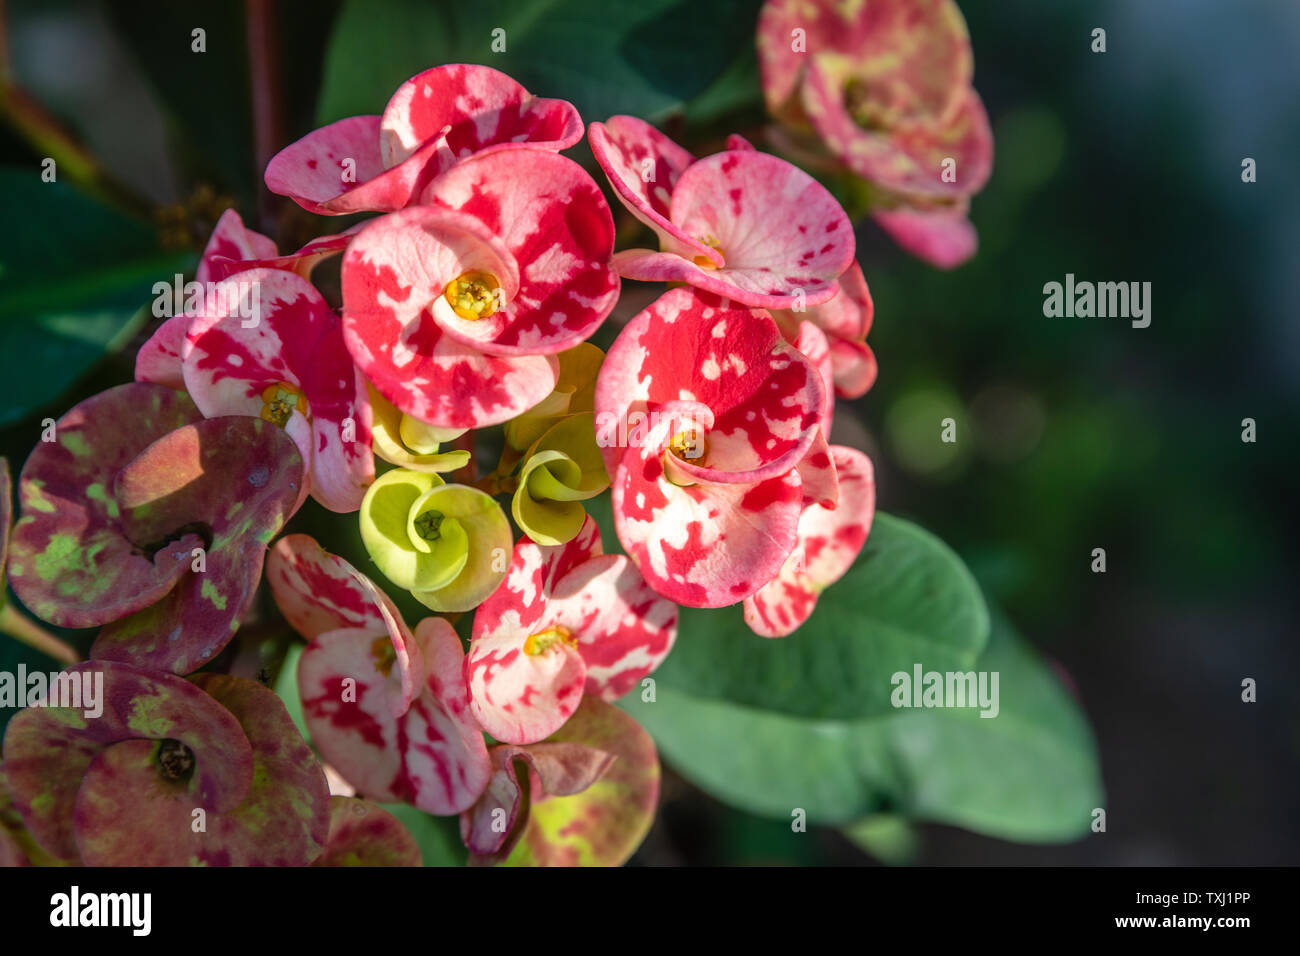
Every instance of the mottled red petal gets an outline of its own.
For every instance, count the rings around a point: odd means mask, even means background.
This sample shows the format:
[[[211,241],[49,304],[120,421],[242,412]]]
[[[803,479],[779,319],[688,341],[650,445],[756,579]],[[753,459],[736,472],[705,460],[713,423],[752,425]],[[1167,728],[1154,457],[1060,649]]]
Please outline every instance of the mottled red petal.
[[[325,851],[310,865],[321,867],[357,866],[418,867],[422,862],[419,846],[404,825],[389,812],[376,804],[356,797],[332,796],[330,802],[331,812],[329,833]]]
[[[193,808],[203,808],[210,814],[228,813],[247,798],[254,782],[254,754],[237,718],[189,681],[125,664],[95,661],[77,665],[63,672],[82,680],[85,674],[102,678],[102,714],[87,718],[85,708],[29,707],[10,720],[4,740],[4,761],[15,804],[31,834],[47,852],[64,859],[78,858],[77,833],[74,827],[74,804],[91,763],[108,749],[130,743],[132,753],[151,752],[157,740],[177,740],[192,751],[195,761],[193,773],[177,795],[187,798],[186,817]],[[129,815],[138,821],[149,822],[137,806]]]
[[[296,508],[305,474],[294,442],[278,428],[257,418],[225,417],[200,421],[177,429],[153,442],[115,476],[114,499],[120,510],[119,528],[126,540],[142,543],[165,541],[192,527],[202,530],[206,540],[203,569],[195,570],[189,547],[204,543],[193,532],[180,536],[181,548],[166,559],[184,567],[180,581],[156,604],[104,627],[92,647],[93,658],[129,662],[182,674],[191,672],[217,655],[230,640],[255,596],[267,546]]]
[[[874,513],[874,477],[870,460],[857,450],[841,446],[831,446],[841,493],[838,506],[832,509],[813,504],[805,510],[799,522],[798,545],[777,576],[744,602],[745,620],[756,633],[766,637],[778,637],[790,634],[806,621],[813,610],[820,593],[845,574],[856,559],[869,533]]]
[[[208,309],[191,318],[183,351],[183,368],[187,390],[205,416],[236,415],[265,416],[269,407],[264,393],[283,384],[292,385],[306,402],[306,415],[298,406],[283,426],[297,443],[303,460],[308,463],[311,493],[325,508],[342,513],[356,512],[374,475],[370,430],[371,414],[366,386],[344,343],[339,318],[310,283],[292,272],[260,268],[240,272],[215,286]]]
[[[21,513],[11,536],[8,578],[17,596],[38,617],[64,627],[92,627],[116,620],[160,600],[188,570],[191,549],[204,544],[197,534],[179,534],[168,546],[145,552],[139,547],[152,539],[133,540],[123,531],[113,484],[115,476],[150,443],[201,417],[186,395],[161,385],[137,383],[111,388],[76,405],[54,424],[55,441],[38,443],[24,466],[17,486]]]
[[[441,136],[445,128],[445,146],[456,160],[494,150],[524,147],[557,151],[573,146],[581,139],[584,127],[575,107],[563,100],[536,97],[507,75],[484,65],[450,64],[427,69],[401,85],[390,100],[380,122],[380,136],[385,165],[393,166],[405,160],[430,140]]]

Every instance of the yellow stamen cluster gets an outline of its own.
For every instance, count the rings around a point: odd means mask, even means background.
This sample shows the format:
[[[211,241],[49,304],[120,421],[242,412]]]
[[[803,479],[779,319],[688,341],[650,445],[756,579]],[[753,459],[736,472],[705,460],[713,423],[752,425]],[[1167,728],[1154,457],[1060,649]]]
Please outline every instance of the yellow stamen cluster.
[[[444,297],[458,317],[468,320],[478,320],[492,315],[500,308],[499,296],[500,284],[497,278],[490,273],[481,271],[469,271],[452,280],[447,286],[444,292]]]
[[[570,629],[561,625],[555,625],[528,637],[524,645],[524,652],[531,656],[542,654],[559,644],[566,644],[576,649],[579,642]]]
[[[288,383],[280,382],[267,387],[262,393],[263,407],[260,413],[262,419],[284,428],[295,410],[300,412],[305,418],[309,416],[309,409],[307,400],[299,388]]]

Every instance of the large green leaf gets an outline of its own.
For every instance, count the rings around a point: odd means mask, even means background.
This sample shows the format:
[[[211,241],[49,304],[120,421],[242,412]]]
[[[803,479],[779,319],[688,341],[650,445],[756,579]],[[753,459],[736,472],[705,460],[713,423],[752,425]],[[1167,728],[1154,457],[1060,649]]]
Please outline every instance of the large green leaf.
[[[850,572],[822,595],[810,620],[788,638],[767,640],[754,636],[738,606],[719,610],[682,609],[679,637],[672,653],[655,676],[662,684],[694,695],[802,717],[852,718],[890,712],[890,675],[921,664],[925,670],[968,670],[984,646],[989,627],[987,610],[977,585],[958,557],[942,542],[916,525],[879,513],[865,547]]]
[[[4,195],[9,226],[0,237],[0,381],[6,383],[0,401],[0,425],[8,424],[51,402],[101,358],[125,344],[148,317],[140,308],[150,301],[154,282],[169,281],[192,263],[193,255],[160,252],[152,229],[57,181],[45,184],[38,169],[0,168],[0,194]]]
[[[417,0],[347,0],[338,18],[328,50],[318,120],[323,123],[353,115],[379,113],[400,82],[432,66],[459,62],[484,64],[506,72],[538,95],[573,101],[585,121],[602,120],[618,112],[653,120],[663,117],[709,87],[753,42],[758,0],[731,0],[702,4],[688,0],[642,0],[636,3],[610,3],[605,0],[482,0],[461,4],[421,2]],[[504,30],[505,51],[493,52],[494,29]]]
[[[1000,620],[974,669],[999,673],[1000,712],[985,719],[973,708],[903,710],[856,720],[812,719],[696,696],[659,681],[654,703],[633,692],[620,703],[652,733],[666,761],[699,787],[728,803],[759,814],[787,820],[800,808],[815,822],[844,825],[878,812],[961,826],[982,833],[1020,841],[1060,841],[1087,833],[1092,809],[1101,805],[1102,795],[1093,742],[1087,724],[1072,697],[1038,657]]]

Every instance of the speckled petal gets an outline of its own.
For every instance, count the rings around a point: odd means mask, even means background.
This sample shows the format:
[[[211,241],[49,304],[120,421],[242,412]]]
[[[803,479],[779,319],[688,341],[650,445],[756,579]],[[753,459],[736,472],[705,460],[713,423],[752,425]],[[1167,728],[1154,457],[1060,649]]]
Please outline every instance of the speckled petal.
[[[886,130],[868,130],[857,124],[846,107],[844,78],[838,69],[816,60],[810,66],[803,94],[804,107],[827,147],[843,161],[852,172],[889,191],[928,199],[953,199],[968,196],[982,189],[992,172],[993,138],[988,116],[977,93],[969,88],[946,116],[902,120]],[[955,160],[951,178],[945,178],[945,160]]]
[[[660,773],[659,762],[652,739],[637,722],[621,710],[594,697],[586,697],[578,711],[548,742],[579,744],[612,754],[615,760],[597,781],[573,796],[552,795],[532,788],[527,826],[505,865],[539,866],[621,866],[633,854],[650,829],[658,802]]]
[[[722,265],[722,259],[713,248],[674,225],[670,218],[671,195],[678,179],[695,160],[694,156],[648,123],[636,117],[619,115],[612,117],[604,123],[591,123],[588,132],[592,152],[621,202],[636,218],[656,232],[664,249],[692,258],[699,255],[716,266]]]
[[[557,797],[578,794],[589,788],[607,771],[615,758],[613,754],[577,743],[542,742],[525,747],[505,745],[492,748],[489,752],[493,768],[492,780],[477,803],[460,817],[461,836],[471,854],[471,862],[477,866],[499,863],[508,857],[525,830],[532,781],[536,780],[540,792]]]
[[[385,164],[391,167],[413,155],[424,144],[445,132],[445,145],[455,160],[490,151],[523,147],[557,151],[573,146],[582,138],[583,125],[575,107],[563,100],[535,97],[507,75],[484,65],[450,64],[427,69],[401,85],[390,100],[380,122],[380,138]]]
[[[375,656],[373,639],[356,631],[332,631],[315,638],[301,658],[298,677],[305,717],[313,740],[323,757],[363,794],[376,800],[408,802],[434,814],[458,813],[472,805],[487,784],[490,769],[483,737],[469,714],[459,639],[445,619],[431,618],[420,623],[414,636],[426,668],[421,692],[406,712],[396,717],[385,700],[383,658]],[[350,677],[355,687],[344,684]]]
[[[115,387],[77,404],[54,424],[54,441],[37,444],[18,479],[20,514],[11,535],[8,579],[18,597],[38,617],[64,627],[92,627],[122,618],[163,598],[188,570],[190,550],[203,544],[198,534],[180,533],[181,523],[166,533],[178,532],[168,546],[147,537],[133,541],[121,528],[119,502],[114,498],[113,477],[153,441],[201,417],[186,395],[162,385],[135,383]],[[153,543],[152,550],[137,547]]]
[[[158,771],[157,744],[147,740],[128,740],[103,750],[92,760],[78,791],[75,812],[77,843],[82,860],[89,866],[145,865],[152,866],[303,866],[321,854],[329,829],[329,795],[323,770],[293,724],[282,702],[273,692],[255,681],[224,674],[201,674],[192,682],[233,716],[252,750],[251,787],[243,801],[229,810],[205,813],[201,825],[193,811],[199,806],[189,789],[165,779]],[[203,756],[196,753],[196,762],[202,767]]]
[[[130,753],[152,753],[160,740],[175,740],[189,748],[194,757],[194,769],[188,780],[175,783],[175,798],[187,800],[186,816],[194,808],[204,808],[210,816],[230,811],[247,798],[254,783],[254,757],[250,743],[235,716],[189,681],[125,664],[89,661],[64,671],[79,682],[102,680],[102,714],[88,717],[84,697],[81,707],[30,707],[17,714],[8,725],[4,741],[4,761],[15,804],[32,836],[50,853],[65,860],[78,858],[78,827],[74,827],[74,807],[84,779],[94,760],[108,749],[130,745]],[[129,814],[139,822],[150,822],[137,806]],[[155,763],[149,774],[161,780]]]
[[[615,246],[612,214],[597,184],[578,163],[557,154],[528,149],[496,151],[461,163],[432,183],[421,196],[421,202],[474,217],[488,233],[502,242],[518,267],[518,288],[507,292],[503,308],[488,319],[459,320],[448,308],[434,313],[448,333],[493,355],[528,355],[563,351],[586,339],[600,326],[617,301],[621,282],[609,263]]]
[[[805,510],[799,522],[798,545],[777,576],[744,602],[745,620],[756,633],[766,637],[780,637],[790,634],[806,621],[813,611],[819,595],[847,572],[857,557],[869,533],[874,513],[874,477],[870,460],[857,450],[841,446],[831,446],[841,492],[838,506],[832,510],[813,504]]]
[[[379,866],[384,867],[419,867],[422,862],[419,846],[405,826],[388,811],[374,803],[356,797],[332,796],[330,802],[331,812],[329,833],[325,851],[310,865],[321,867]]]
[[[191,319],[183,352],[183,367],[187,390],[206,416],[249,415],[275,421],[276,408],[284,407],[282,426],[297,442],[302,459],[309,463],[310,492],[327,509],[343,513],[355,511],[375,473],[370,448],[370,407],[365,383],[344,345],[338,318],[311,284],[294,273],[271,269],[254,269],[238,273],[214,287],[210,307]]]
[[[675,264],[667,256],[673,249],[654,257],[634,250],[618,254],[614,262],[621,275],[633,279],[681,281],[747,305],[779,309],[824,302],[839,290],[835,279],[851,265],[856,247],[850,222],[835,198],[811,176],[789,163],[769,154],[744,150],[719,153],[700,160],[683,172],[672,194],[671,220],[686,234],[698,237],[718,250],[726,263],[717,269],[679,255]]]
[[[426,183],[453,161],[440,139],[432,139],[404,161],[391,168],[386,168],[381,153],[381,116],[359,116],[341,120],[316,130],[282,150],[267,164],[264,183],[272,193],[287,196],[308,211],[324,215],[339,215],[367,211],[391,211],[405,207]]]
[[[549,355],[488,356],[476,346],[449,335],[448,328],[473,324],[456,316],[443,295],[449,282],[466,273],[485,272],[495,276],[508,303],[519,289],[521,264],[515,262],[509,250],[472,216],[421,206],[373,221],[356,236],[343,259],[343,324],[345,341],[355,363],[377,389],[403,413],[440,427],[468,428],[500,423],[522,413],[546,397],[556,384],[559,364]]]
[[[114,494],[122,534],[132,542],[164,542],[184,529],[200,528],[206,541],[203,570],[196,570],[187,548],[167,558],[185,567],[180,581],[160,602],[104,627],[92,647],[92,658],[134,663],[182,674],[191,672],[216,656],[232,637],[250,605],[259,585],[266,548],[296,508],[304,475],[296,445],[278,427],[257,419],[236,416],[208,419],[179,428],[152,443],[116,475]],[[189,532],[180,538],[184,543],[196,535]]]

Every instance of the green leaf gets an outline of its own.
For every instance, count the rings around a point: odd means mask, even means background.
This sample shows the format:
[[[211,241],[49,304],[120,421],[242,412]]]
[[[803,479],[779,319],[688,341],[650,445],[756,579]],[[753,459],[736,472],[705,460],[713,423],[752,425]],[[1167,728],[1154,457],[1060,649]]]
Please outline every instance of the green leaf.
[[[999,619],[975,670],[999,672],[999,714],[985,719],[976,708],[909,709],[861,719],[813,719],[695,696],[659,680],[655,702],[646,702],[635,692],[619,703],[651,732],[665,760],[695,784],[725,802],[760,815],[789,820],[796,807],[806,810],[809,821],[842,826],[879,812],[959,826],[1002,838],[1027,842],[1071,840],[1088,832],[1092,812],[1103,800],[1093,741],[1085,720],[1073,699],[1042,661]]]
[[[588,123],[622,112],[654,120],[671,113],[710,86],[745,49],[753,44],[758,0],[723,0],[705,5],[689,0],[644,0],[620,5],[602,0],[481,0],[465,4],[432,4],[410,0],[348,0],[340,13],[327,52],[324,85],[317,112],[320,123],[360,114],[378,114],[401,82],[428,68],[447,63],[477,63],[504,71],[537,95],[570,100]],[[496,29],[504,30],[505,51],[495,53],[492,48]]]
[[[855,718],[891,712],[889,675],[921,664],[925,670],[969,670],[984,646],[989,628],[988,613],[977,584],[959,558],[941,541],[917,526],[885,514],[877,514],[869,537],[854,567],[822,595],[810,620],[790,637],[769,640],[757,637],[745,623],[740,606],[717,610],[682,608],[679,637],[672,653],[655,675],[660,683],[701,698],[718,699],[767,711],[812,718]]]
[[[0,427],[56,400],[65,390],[101,358],[121,348],[141,329],[149,314],[140,307],[149,300],[153,283],[188,269],[193,255],[160,252],[152,229],[58,182],[44,183],[35,169],[0,168],[0,191],[6,198],[6,214],[12,226],[0,239],[0,380],[6,383],[0,403]]]

